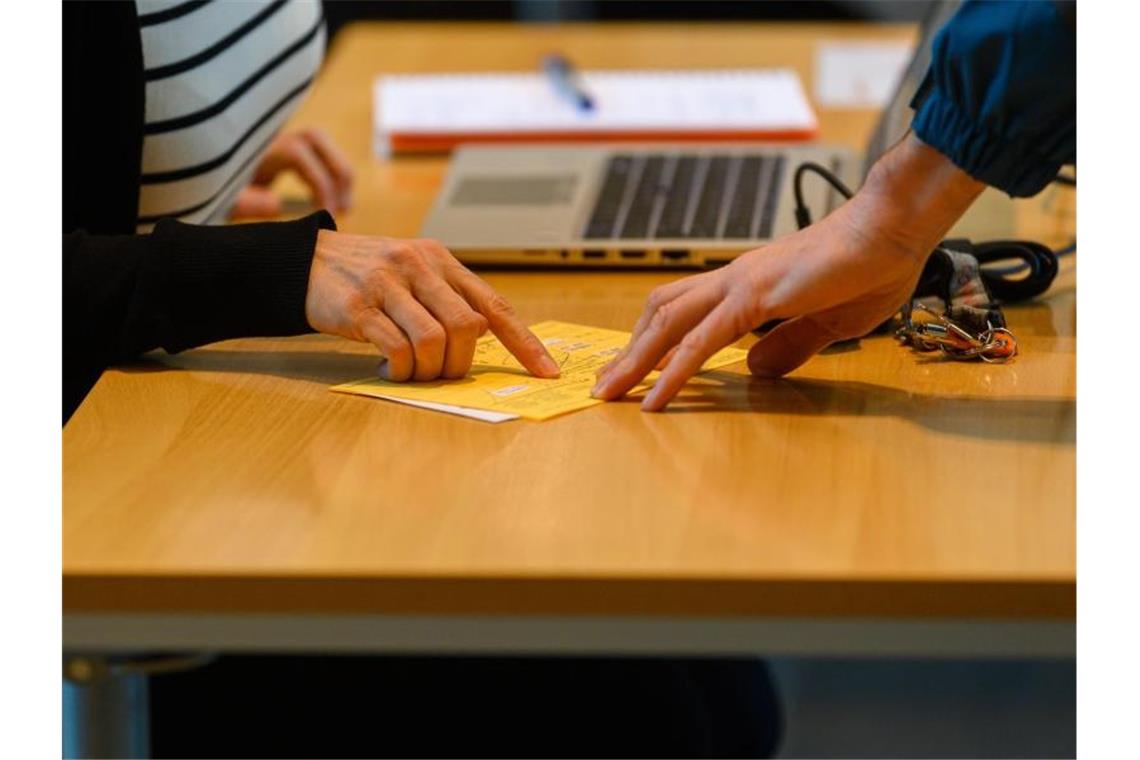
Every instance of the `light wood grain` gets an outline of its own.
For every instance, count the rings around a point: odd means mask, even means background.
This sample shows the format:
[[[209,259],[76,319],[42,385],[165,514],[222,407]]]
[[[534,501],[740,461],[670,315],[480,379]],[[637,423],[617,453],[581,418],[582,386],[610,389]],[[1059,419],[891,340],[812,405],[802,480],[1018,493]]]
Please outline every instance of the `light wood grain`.
[[[328,391],[329,385],[371,374],[376,360],[368,347],[324,336],[232,341],[107,372],[64,431],[64,610],[475,612],[872,615],[1066,617],[1075,615],[1075,276],[1068,266],[1047,298],[1008,311],[1023,354],[1008,366],[930,362],[880,337],[816,358],[784,381],[753,381],[738,368],[712,374],[666,414],[642,415],[635,401],[610,404],[543,423],[515,422],[496,426]],[[345,30],[295,125],[321,125],[346,147],[357,169],[356,209],[340,218],[342,230],[414,236],[443,174],[441,159],[376,160],[368,146],[371,78],[381,71],[530,68],[547,49],[563,50],[584,66],[647,67],[792,65],[810,86],[814,46],[822,39],[898,39],[914,35],[911,28],[853,26],[647,25],[532,27],[497,25],[364,25]],[[530,322],[554,318],[629,330],[651,288],[678,275],[662,273],[489,272],[486,276]],[[1016,230],[1056,245],[1071,236],[1075,191],[1057,188],[1015,207]],[[821,111],[824,139],[858,146],[874,123],[873,113]]]

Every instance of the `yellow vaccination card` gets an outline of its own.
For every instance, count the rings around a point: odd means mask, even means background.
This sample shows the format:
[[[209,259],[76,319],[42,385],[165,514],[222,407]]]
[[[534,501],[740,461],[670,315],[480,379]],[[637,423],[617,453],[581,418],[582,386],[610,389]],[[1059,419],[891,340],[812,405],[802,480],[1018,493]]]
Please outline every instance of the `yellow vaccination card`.
[[[332,391],[376,397],[461,414],[467,409],[493,413],[489,415],[467,414],[494,422],[519,417],[541,420],[603,403],[589,395],[596,382],[596,372],[628,343],[631,333],[548,320],[530,327],[562,369],[558,379],[540,379],[529,374],[495,336],[488,334],[478,340],[470,373],[464,378],[425,382],[396,383],[373,377],[331,387]],[[702,368],[702,372],[744,361],[748,352],[730,346],[714,354]],[[631,392],[647,389],[657,375],[656,371]]]

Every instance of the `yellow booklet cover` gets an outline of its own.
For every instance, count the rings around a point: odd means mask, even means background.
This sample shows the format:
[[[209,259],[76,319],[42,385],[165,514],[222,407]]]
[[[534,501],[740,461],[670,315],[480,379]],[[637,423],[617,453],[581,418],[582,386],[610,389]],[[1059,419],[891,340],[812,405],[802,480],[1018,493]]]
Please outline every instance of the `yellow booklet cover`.
[[[628,343],[631,333],[554,321],[546,321],[531,326],[531,330],[542,341],[561,368],[561,376],[556,379],[542,379],[531,376],[493,335],[488,334],[478,340],[470,373],[465,378],[413,383],[396,383],[377,378],[364,379],[331,387],[332,391],[390,399],[429,403],[483,410],[541,420],[603,403],[591,397],[590,392],[596,383],[596,372]],[[729,346],[716,353],[702,368],[702,372],[744,361],[748,352]],[[631,392],[647,389],[659,373],[653,372]]]

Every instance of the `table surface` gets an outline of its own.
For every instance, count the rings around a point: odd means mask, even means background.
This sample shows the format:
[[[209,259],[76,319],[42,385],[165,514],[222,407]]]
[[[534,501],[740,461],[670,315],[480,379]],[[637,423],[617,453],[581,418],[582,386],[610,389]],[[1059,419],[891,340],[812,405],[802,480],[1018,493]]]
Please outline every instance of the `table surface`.
[[[330,385],[372,374],[376,359],[369,347],[325,336],[231,341],[174,356],[160,354],[106,373],[64,430],[64,612],[255,612],[264,613],[777,615],[863,617],[1071,619],[1075,612],[1075,276],[1069,263],[1046,298],[1007,311],[1023,352],[1009,365],[946,363],[911,354],[884,336],[818,357],[782,381],[750,380],[742,366],[716,372],[663,415],[640,414],[636,400],[609,404],[541,423],[519,421],[495,425],[327,391]],[[447,166],[439,157],[380,161],[370,153],[370,82],[378,72],[533,68],[541,53],[558,48],[586,67],[792,66],[813,94],[813,56],[821,41],[914,39],[912,26],[743,24],[566,26],[369,24],[349,27],[336,40],[315,89],[291,125],[321,125],[347,150],[357,169],[356,207],[338,220],[345,231],[414,236]],[[629,330],[649,290],[679,273],[561,272],[486,272],[528,322],[557,319]],[[1075,190],[1055,188],[1012,207],[1013,230],[1051,244],[1065,244],[1073,233]],[[874,124],[873,111],[819,109],[823,139],[859,147]]]

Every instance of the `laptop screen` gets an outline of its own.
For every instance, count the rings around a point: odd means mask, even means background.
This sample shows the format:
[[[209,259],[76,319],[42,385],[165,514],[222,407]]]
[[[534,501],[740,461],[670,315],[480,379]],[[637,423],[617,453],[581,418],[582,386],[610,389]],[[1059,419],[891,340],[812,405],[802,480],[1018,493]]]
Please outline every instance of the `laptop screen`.
[[[924,77],[930,64],[933,40],[936,33],[960,7],[961,0],[933,2],[922,24],[920,42],[891,99],[883,110],[880,120],[867,146],[864,156],[864,178],[872,165],[884,152],[901,139],[909,128],[913,117],[913,112],[909,105]]]

